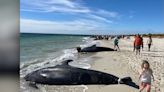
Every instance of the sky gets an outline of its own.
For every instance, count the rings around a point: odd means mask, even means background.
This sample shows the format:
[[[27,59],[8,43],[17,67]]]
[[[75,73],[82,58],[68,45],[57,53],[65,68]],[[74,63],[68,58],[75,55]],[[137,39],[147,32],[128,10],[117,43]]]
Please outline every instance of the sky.
[[[20,3],[20,27],[21,33],[43,33],[64,34],[125,34],[148,33],[164,33],[164,0],[21,0]]]

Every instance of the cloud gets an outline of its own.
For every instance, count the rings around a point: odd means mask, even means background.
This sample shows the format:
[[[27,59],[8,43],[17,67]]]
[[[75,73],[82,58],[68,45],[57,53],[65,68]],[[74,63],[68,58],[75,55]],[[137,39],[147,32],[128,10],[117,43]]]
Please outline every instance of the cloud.
[[[24,18],[20,19],[20,23],[21,33],[45,33],[68,34],[124,34],[145,33],[149,32],[153,33],[157,32],[150,28],[151,29],[144,29],[140,28],[136,29],[132,28],[133,29],[119,28],[114,28],[114,29],[108,24],[106,24],[92,20],[83,19],[79,19],[72,21],[50,21],[44,20],[26,19],[22,19]]]
[[[101,9],[91,9],[83,4],[81,4],[83,3],[78,1],[66,0],[34,0],[36,1],[30,0],[21,0],[21,11],[32,12],[42,12],[57,13],[61,13],[74,14],[78,14],[76,15],[80,14],[84,16],[91,17],[92,19],[94,18],[99,20],[103,20],[107,22],[109,22],[108,18],[114,18],[118,17],[119,14],[117,12],[109,11]]]
[[[74,7],[78,5],[79,4],[71,2],[67,0],[48,0],[50,1],[46,3],[49,4],[59,4],[67,6],[72,8],[76,8]]]
[[[25,32],[38,33],[77,33],[92,34],[97,32],[97,30],[100,34],[102,30],[106,30],[108,29],[107,25],[105,25],[101,23],[90,20],[81,19],[72,21],[50,21],[40,20],[26,19],[22,19],[20,20],[21,26],[21,32]]]
[[[96,14],[101,15],[107,17],[111,17],[115,18],[119,16],[119,14],[117,12],[104,10],[100,9],[96,12],[95,11]]]
[[[46,12],[60,12],[75,13],[86,13],[90,12],[90,9],[86,8],[88,7],[83,6],[80,4],[74,1],[74,2],[70,0],[34,0],[36,1],[32,0],[21,0],[21,11],[31,11]]]
[[[114,22],[104,17],[99,16],[91,14],[88,14],[87,17],[91,18],[89,19],[94,19],[99,21],[103,21],[107,23],[112,23]]]
[[[73,17],[77,17],[78,15],[78,19],[75,19],[71,21],[59,21],[39,20],[25,19],[21,19],[21,32],[47,32],[51,33],[52,32],[57,33],[61,32],[59,33],[87,33],[87,31],[91,33],[93,33],[94,32],[90,30],[107,30],[109,29],[109,25],[115,22],[114,19],[118,17],[119,15],[119,13],[113,11],[109,11],[101,9],[95,9],[87,7],[81,0],[21,0],[21,11],[28,12],[32,12],[51,13],[53,14],[58,13],[64,13],[72,16]],[[95,34],[98,31],[94,31]]]

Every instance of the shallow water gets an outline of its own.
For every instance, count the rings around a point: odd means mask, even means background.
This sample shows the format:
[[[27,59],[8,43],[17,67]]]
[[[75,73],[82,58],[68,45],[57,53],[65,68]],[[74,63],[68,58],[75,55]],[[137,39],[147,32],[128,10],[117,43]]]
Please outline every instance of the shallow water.
[[[82,36],[64,35],[51,35],[31,34],[21,34],[20,41],[20,91],[23,92],[84,92],[86,88],[87,87],[83,85],[73,86],[56,86],[40,85],[36,85],[40,88],[39,89],[35,89],[35,88],[29,86],[28,82],[26,82],[23,78],[24,76],[33,71],[46,67],[54,66],[61,63],[63,61],[68,59],[72,59],[75,60],[68,65],[87,69],[91,67],[90,65],[92,60],[91,55],[93,54],[78,54],[75,48],[76,47],[81,45],[86,46],[90,45],[93,41],[94,44],[93,40],[86,36]]]

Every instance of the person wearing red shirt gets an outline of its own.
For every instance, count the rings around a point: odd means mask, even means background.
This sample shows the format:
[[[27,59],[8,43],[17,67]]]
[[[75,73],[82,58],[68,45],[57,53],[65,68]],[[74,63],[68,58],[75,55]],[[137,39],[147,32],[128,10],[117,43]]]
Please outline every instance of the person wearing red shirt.
[[[140,49],[142,45],[142,39],[139,34],[135,37],[134,44],[134,46],[136,51],[136,55],[139,54],[140,56]]]

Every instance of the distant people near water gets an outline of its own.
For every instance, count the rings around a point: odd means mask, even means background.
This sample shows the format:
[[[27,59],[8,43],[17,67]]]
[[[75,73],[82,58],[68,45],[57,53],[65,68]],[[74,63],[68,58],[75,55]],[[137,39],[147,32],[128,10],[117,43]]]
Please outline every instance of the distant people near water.
[[[118,37],[115,37],[114,42],[114,49],[118,51],[120,51],[119,44],[118,46],[119,41]]]
[[[146,60],[144,60],[141,66],[141,70],[142,69],[139,76],[140,81],[140,85],[139,92],[141,92],[145,89],[143,88],[146,88],[146,92],[150,92],[151,90],[151,79],[152,77],[154,82],[154,78],[152,69],[151,69],[148,61]]]
[[[130,36],[127,36],[127,39],[130,39]]]
[[[140,56],[140,51],[142,43],[142,40],[139,34],[135,37],[134,43],[134,47],[136,52],[136,56],[138,53]]]
[[[150,33],[147,41],[148,49],[149,52],[152,44],[152,38]]]

